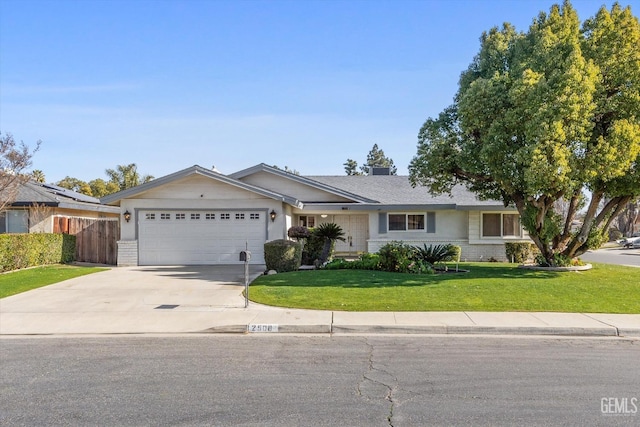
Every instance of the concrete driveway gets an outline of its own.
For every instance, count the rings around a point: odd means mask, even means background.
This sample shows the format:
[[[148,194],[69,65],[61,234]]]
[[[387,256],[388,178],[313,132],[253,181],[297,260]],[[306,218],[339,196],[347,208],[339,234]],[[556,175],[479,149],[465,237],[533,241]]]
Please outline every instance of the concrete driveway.
[[[0,335],[17,330],[27,333],[58,333],[153,332],[187,332],[209,327],[212,312],[239,311],[244,307],[244,265],[227,265],[223,266],[170,266],[148,267],[121,267],[69,280],[9,297],[0,299]],[[264,265],[250,265],[250,281],[264,271]],[[188,312],[189,316],[179,316]]]

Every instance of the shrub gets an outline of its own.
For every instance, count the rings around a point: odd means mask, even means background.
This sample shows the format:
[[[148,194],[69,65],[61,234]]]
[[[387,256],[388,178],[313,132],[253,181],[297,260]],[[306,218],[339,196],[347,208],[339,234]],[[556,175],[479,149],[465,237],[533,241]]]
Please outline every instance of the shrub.
[[[317,236],[311,229],[311,234],[304,242],[304,246],[302,256],[302,265],[314,265],[321,255],[324,243],[324,238]]]
[[[555,253],[553,257],[553,265],[550,265],[548,261],[540,254],[536,254],[535,260],[538,265],[544,267],[561,267],[582,266],[586,264],[578,258],[570,258],[564,255],[557,253]]]
[[[331,270],[346,269],[371,270],[379,270],[379,263],[380,257],[376,254],[370,254],[366,253],[361,255],[358,259],[351,261],[347,261],[343,259],[336,259],[326,264],[324,268]]]
[[[303,226],[294,226],[289,228],[287,234],[289,238],[296,239],[296,240],[308,238],[311,234],[310,230],[307,227]]]
[[[506,242],[505,245],[505,249],[506,257],[509,262],[513,262],[517,263],[522,264],[529,260],[533,258],[536,250],[535,244],[528,242]]]
[[[72,262],[75,258],[75,245],[76,240],[75,236],[64,234],[40,233],[32,234],[0,234],[0,272],[8,271],[35,266],[41,265]]]
[[[302,244],[294,241],[280,239],[264,243],[264,250],[265,262],[267,270],[273,270],[280,272],[294,271],[300,268],[302,255]]]
[[[402,242],[395,241],[391,241],[380,248],[377,253],[380,258],[380,269],[384,271],[395,272],[408,272],[410,266],[416,259],[415,252],[415,248]]]
[[[415,253],[417,258],[432,265],[439,262],[459,260],[460,248],[451,244],[433,245],[427,246],[425,243],[422,248],[415,245]]]

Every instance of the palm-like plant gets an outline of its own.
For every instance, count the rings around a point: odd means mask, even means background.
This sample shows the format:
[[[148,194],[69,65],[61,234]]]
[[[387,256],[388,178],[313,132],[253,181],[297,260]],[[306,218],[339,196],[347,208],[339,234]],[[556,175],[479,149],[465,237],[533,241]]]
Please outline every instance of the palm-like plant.
[[[324,239],[324,244],[322,252],[318,261],[321,265],[329,261],[333,247],[336,240],[345,241],[344,237],[345,233],[340,226],[334,223],[323,223],[314,229],[314,233],[316,236]]]
[[[419,247],[418,246],[414,247],[416,251],[416,256],[426,262],[433,264],[440,262],[453,260],[458,256],[458,252],[455,246],[450,244],[437,245],[433,245],[427,246],[425,243],[423,248]]]

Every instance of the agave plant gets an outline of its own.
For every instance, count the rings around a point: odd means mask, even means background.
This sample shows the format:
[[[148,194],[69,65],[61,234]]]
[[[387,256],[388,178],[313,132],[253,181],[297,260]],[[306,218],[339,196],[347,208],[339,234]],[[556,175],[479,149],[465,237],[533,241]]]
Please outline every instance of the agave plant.
[[[416,252],[416,256],[420,259],[433,265],[434,264],[439,262],[450,261],[454,259],[458,254],[457,250],[455,246],[450,244],[434,245],[427,246],[425,243],[422,248],[418,246],[415,247]]]
[[[326,263],[329,259],[336,240],[345,241],[344,237],[345,233],[340,226],[334,223],[323,223],[314,229],[314,233],[316,236],[324,239],[324,244],[322,252],[318,261],[321,264]]]

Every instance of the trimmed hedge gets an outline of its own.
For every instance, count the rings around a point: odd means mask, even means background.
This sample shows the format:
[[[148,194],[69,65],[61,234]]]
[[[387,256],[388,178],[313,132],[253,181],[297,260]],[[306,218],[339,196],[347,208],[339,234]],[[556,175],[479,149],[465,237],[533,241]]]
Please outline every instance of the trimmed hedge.
[[[50,264],[65,263],[71,262],[75,260],[75,254],[76,236],[65,234],[37,233],[31,234],[0,234],[0,272],[10,271],[34,266]]]
[[[264,257],[267,270],[276,270],[278,273],[298,270],[301,264],[302,256],[302,244],[303,243],[280,239],[264,243]]]
[[[506,257],[509,262],[513,262],[521,264],[525,263],[530,260],[532,260],[538,251],[536,245],[530,242],[506,242],[505,247]]]

